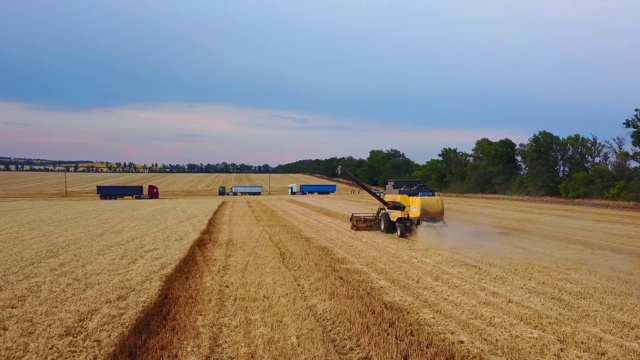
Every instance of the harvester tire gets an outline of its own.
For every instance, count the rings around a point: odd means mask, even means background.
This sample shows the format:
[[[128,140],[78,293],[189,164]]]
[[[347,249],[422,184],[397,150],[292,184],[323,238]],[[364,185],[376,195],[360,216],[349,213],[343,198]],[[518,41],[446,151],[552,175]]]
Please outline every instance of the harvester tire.
[[[407,227],[405,224],[401,223],[397,223],[396,225],[396,229],[397,235],[399,238],[405,238],[407,235]]]
[[[389,214],[385,212],[384,211],[381,215],[381,222],[380,220],[381,225],[380,230],[385,233],[393,233],[395,229],[395,224],[391,219]]]

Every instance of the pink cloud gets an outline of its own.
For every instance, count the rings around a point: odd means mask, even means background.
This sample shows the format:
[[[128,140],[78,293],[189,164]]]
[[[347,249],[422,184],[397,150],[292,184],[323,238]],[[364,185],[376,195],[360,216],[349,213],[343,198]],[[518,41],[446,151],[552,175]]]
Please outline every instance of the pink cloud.
[[[279,163],[282,164],[294,162],[294,161],[299,160],[294,157],[293,154],[277,154],[274,156],[274,160]]]
[[[516,131],[493,129],[464,130],[444,129],[405,131],[392,126],[373,126],[362,120],[335,118],[318,115],[270,109],[252,109],[213,104],[192,107],[182,104],[167,104],[156,107],[130,107],[73,112],[12,103],[0,103],[0,119],[9,119],[12,125],[0,120],[0,154],[61,159],[79,158],[108,161],[132,161],[137,163],[238,162],[253,164],[280,164],[298,160],[342,156],[366,157],[370,149],[384,149],[395,148],[404,152],[434,156],[445,146],[466,146],[470,149],[475,141],[483,137],[495,140],[507,137],[515,141],[526,141],[527,137]]]
[[[268,122],[264,121],[264,110],[236,108],[220,105],[203,105],[193,108],[180,104],[170,104],[154,108],[131,108],[113,109],[114,114],[144,122],[148,124],[175,127],[179,127],[183,129],[206,131],[214,131],[220,133],[241,133],[272,134],[275,132],[267,126],[261,127],[253,127],[249,125],[256,123],[268,126]]]
[[[53,132],[45,129],[28,127],[29,128],[13,128],[4,126],[0,128],[0,141],[14,143],[49,145],[57,145],[64,144],[69,145],[74,144],[76,145],[105,147],[109,146],[105,142],[98,140],[98,132],[92,132],[83,131],[73,132]]]
[[[174,155],[186,152],[186,146],[179,144],[163,143],[159,143],[155,142],[150,145],[150,150],[154,153],[160,158],[169,158]]]
[[[135,146],[125,146],[119,148],[119,152],[121,156],[123,156],[127,158],[138,158],[140,154],[140,153],[139,149]]]

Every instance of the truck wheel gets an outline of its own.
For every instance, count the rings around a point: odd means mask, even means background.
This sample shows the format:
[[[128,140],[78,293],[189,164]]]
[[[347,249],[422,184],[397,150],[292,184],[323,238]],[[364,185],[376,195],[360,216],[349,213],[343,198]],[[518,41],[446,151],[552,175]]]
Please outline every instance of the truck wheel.
[[[395,225],[393,221],[391,221],[390,216],[388,213],[384,212],[381,215],[381,225],[380,230],[385,233],[393,233],[395,229]]]
[[[396,232],[398,237],[401,238],[405,238],[407,235],[407,227],[405,224],[401,223],[397,223],[396,226]]]

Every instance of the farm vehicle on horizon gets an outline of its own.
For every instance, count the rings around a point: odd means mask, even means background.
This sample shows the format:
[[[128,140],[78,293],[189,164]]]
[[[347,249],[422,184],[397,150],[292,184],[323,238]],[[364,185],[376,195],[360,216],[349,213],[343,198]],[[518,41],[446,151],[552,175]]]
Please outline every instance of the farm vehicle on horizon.
[[[122,185],[96,185],[96,192],[99,196],[101,200],[115,200],[119,198],[132,197],[135,199],[158,199],[160,194],[157,186],[148,184],[147,195],[144,194],[144,187],[141,185],[126,186]]]
[[[289,184],[288,187],[288,195],[304,195],[311,194],[328,195],[336,192],[337,188],[336,184],[300,184],[299,186],[296,184]]]
[[[231,186],[230,192],[227,192],[226,186],[223,185],[218,187],[218,195],[223,196],[230,195],[228,196],[245,195],[261,195],[263,191],[263,186],[259,185],[235,185]]]

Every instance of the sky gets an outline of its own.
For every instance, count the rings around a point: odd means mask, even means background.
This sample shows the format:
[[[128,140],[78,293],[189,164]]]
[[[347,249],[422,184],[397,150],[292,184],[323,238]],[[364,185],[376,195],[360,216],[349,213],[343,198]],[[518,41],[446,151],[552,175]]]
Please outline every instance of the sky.
[[[640,1],[456,1],[182,1],[26,1],[8,0],[0,14],[0,156],[168,163],[233,162],[276,165],[297,160],[345,156],[366,157],[371,149],[398,149],[420,164],[436,156],[444,146],[470,151],[476,140],[485,137],[496,141],[507,137],[520,144],[542,129],[563,137],[574,133],[606,139],[629,134],[621,125],[640,104]]]

